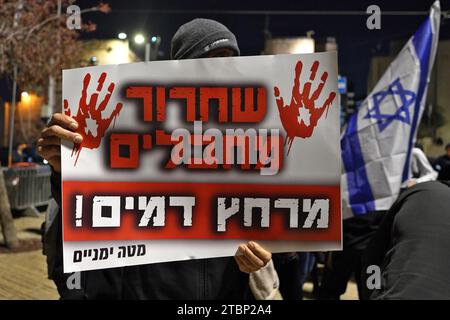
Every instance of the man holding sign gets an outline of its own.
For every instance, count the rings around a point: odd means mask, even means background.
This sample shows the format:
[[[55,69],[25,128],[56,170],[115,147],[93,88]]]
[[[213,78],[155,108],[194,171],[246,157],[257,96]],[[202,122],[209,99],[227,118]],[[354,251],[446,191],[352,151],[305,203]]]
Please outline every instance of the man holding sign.
[[[336,54],[319,55],[207,59],[130,64],[63,71],[64,114],[55,114],[39,142],[39,152],[54,168],[53,183],[54,195],[62,208],[64,272],[104,269],[85,273],[87,279],[83,294],[87,298],[193,299],[244,299],[250,297],[248,273],[256,272],[271,260],[271,253],[259,244],[274,252],[340,249],[341,230],[339,179],[340,175],[339,122],[336,93]],[[179,59],[226,57],[239,55],[236,39],[228,29],[215,21],[196,19],[181,27],[172,41],[172,58]],[[245,239],[255,239],[245,244],[238,244]],[[228,257],[236,252],[235,261]]]

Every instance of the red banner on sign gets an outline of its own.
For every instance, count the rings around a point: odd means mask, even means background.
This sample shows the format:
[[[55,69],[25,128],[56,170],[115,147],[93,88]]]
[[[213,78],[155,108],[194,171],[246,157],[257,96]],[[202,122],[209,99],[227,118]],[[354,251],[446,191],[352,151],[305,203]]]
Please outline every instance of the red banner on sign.
[[[126,240],[167,239],[232,239],[277,240],[340,241],[341,216],[340,211],[340,186],[276,185],[246,184],[167,183],[157,182],[103,182],[63,181],[63,188],[65,213],[64,218],[64,241]],[[179,205],[183,199],[191,200],[191,206]],[[151,207],[151,203],[155,199],[159,201],[161,211],[155,206]],[[113,201],[114,205],[99,204],[105,199]],[[225,215],[219,216],[220,207],[227,211]],[[93,209],[95,205],[98,211],[96,218]],[[146,214],[145,205],[150,208]],[[190,218],[187,209],[192,210]],[[102,221],[106,221],[105,225],[99,225]]]

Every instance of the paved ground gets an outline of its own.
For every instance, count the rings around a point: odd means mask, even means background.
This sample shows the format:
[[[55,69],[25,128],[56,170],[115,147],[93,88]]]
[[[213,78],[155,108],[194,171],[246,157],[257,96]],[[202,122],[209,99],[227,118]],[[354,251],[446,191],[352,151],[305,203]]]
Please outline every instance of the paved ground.
[[[33,249],[27,252],[9,253],[5,253],[6,249],[4,247],[2,235],[0,231],[0,264],[0,300],[9,299],[58,299],[58,295],[55,286],[52,281],[47,279],[46,261],[40,248],[40,234],[39,232],[44,216],[39,218],[31,217],[23,217],[14,219],[19,239],[28,242]],[[355,283],[350,283],[345,294],[341,299],[348,300],[357,300],[357,291]],[[308,292],[312,292],[312,283],[306,283],[304,289]]]
[[[0,299],[23,299],[27,300],[31,299],[48,300],[58,299],[58,295],[55,287],[52,281],[47,279],[45,258],[39,249],[34,251],[10,254],[0,254]]]
[[[34,217],[22,217],[14,219],[15,224],[19,239],[23,242],[27,243],[27,249],[32,249],[31,251],[12,253],[5,253],[6,249],[4,245],[2,234],[0,233],[0,270],[0,299],[40,299],[44,300],[53,299],[58,299],[58,294],[55,286],[51,280],[47,279],[47,273],[45,256],[42,253],[40,241],[40,227],[44,219],[44,215],[38,218]]]

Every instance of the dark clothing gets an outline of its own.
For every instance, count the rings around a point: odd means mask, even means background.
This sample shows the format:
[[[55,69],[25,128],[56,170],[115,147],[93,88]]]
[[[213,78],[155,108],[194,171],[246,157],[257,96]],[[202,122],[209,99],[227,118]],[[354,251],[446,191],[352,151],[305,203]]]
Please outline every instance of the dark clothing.
[[[364,270],[371,265],[381,266],[381,288],[372,292],[371,299],[450,299],[450,183],[433,181],[415,185],[402,193],[386,215],[379,229],[369,244],[364,254],[363,261]]]
[[[378,210],[380,211],[369,212],[366,214],[355,216],[351,218],[345,219],[343,222],[343,248],[352,248],[356,250],[364,250],[374,235],[377,231],[387,211]]]
[[[338,300],[342,294],[346,292],[348,282],[353,274],[358,287],[358,292],[361,299],[364,298],[362,292],[362,285],[360,276],[362,269],[362,254],[370,240],[374,235],[380,224],[386,211],[377,211],[343,220],[343,250],[329,253],[329,257],[325,267],[322,281],[319,292],[319,298],[322,300]]]
[[[436,171],[438,171],[439,174],[437,179],[446,181],[450,180],[450,158],[446,155],[444,155],[439,157],[434,161],[433,166]]]
[[[214,50],[225,48],[232,50],[235,56],[239,56],[240,52],[235,35],[224,25],[214,20],[197,18],[181,26],[175,34],[171,43],[171,57],[173,60],[188,59],[194,59],[204,57]]]
[[[359,296],[361,300],[361,280],[360,276],[361,272],[361,264],[362,250],[358,250],[348,247],[340,251],[330,252],[327,263],[324,270],[322,281],[319,291],[319,300],[339,300],[341,295],[345,293],[347,289],[347,285],[353,275],[354,275],[358,290]]]
[[[183,299],[192,300],[197,299],[201,300],[224,299],[253,299],[249,284],[249,275],[240,271],[233,257],[183,261],[143,265],[91,271],[81,272],[81,290],[68,290],[66,283],[67,279],[71,274],[63,274],[62,258],[61,211],[56,221],[58,247],[56,251],[55,262],[51,276],[55,283],[62,299]],[[60,175],[52,173],[52,194],[60,206],[61,200],[61,194]]]
[[[305,252],[294,252],[292,253],[277,253],[272,255],[274,266],[277,272],[280,282],[279,291],[284,300],[303,300],[303,286],[308,276],[311,272],[314,266],[315,258],[313,253]]]
[[[279,291],[284,300],[302,300],[302,286],[300,282],[301,267],[299,258],[296,252],[290,253],[277,253],[272,255],[273,262],[280,281]]]

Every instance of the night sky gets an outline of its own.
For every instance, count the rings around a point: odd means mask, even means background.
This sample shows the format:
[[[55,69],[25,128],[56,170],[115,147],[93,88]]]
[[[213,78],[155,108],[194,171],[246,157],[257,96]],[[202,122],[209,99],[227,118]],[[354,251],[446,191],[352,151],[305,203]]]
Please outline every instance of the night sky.
[[[163,59],[169,59],[170,47],[170,40],[180,25],[196,17],[212,18],[223,23],[237,35],[242,55],[259,55],[264,47],[264,28],[266,20],[266,15],[234,14],[220,14],[224,11],[299,11],[306,10],[323,11],[332,10],[365,11],[369,5],[376,4],[384,11],[428,11],[433,0],[408,1],[352,0],[318,0],[310,1],[280,0],[272,1],[260,0],[256,1],[242,0],[199,0],[191,1],[169,0],[161,1],[127,0],[106,0],[112,8],[112,12],[107,15],[95,13],[84,18],[98,24],[97,31],[83,37],[107,38],[114,37],[123,30],[131,37],[139,31],[151,35],[160,35],[162,39],[160,50]],[[416,15],[402,16],[382,16],[382,30],[367,30],[366,25],[367,16],[337,16],[323,15],[319,16],[291,15],[269,15],[268,26],[272,36],[302,36],[309,30],[315,30],[314,37],[319,40],[331,36],[336,38],[339,46],[339,65],[340,73],[347,76],[353,84],[357,97],[364,98],[366,93],[367,77],[370,58],[375,55],[389,54],[389,41],[394,40],[406,40],[413,34],[425,16]],[[450,18],[441,25],[441,39],[450,39]],[[82,8],[96,4],[95,0],[76,1]],[[445,0],[441,2],[441,10],[450,10],[450,0]],[[138,47],[133,47],[137,54],[143,56],[142,49]],[[189,10],[199,13],[182,13]]]
[[[180,25],[196,17],[211,18],[223,23],[236,34],[243,55],[259,55],[264,47],[264,27],[267,20],[269,30],[274,37],[295,36],[303,36],[309,30],[315,30],[314,37],[319,41],[331,36],[336,38],[339,46],[339,73],[347,76],[354,87],[357,97],[361,99],[365,97],[370,57],[377,55],[385,55],[389,53],[389,41],[394,40],[406,40],[412,35],[426,16],[415,15],[403,16],[382,16],[382,30],[367,30],[366,25],[367,15],[351,16],[347,15],[343,16],[317,15],[310,16],[300,15],[286,15],[240,14],[224,14],[223,10],[234,11],[296,11],[309,10],[326,11],[345,10],[365,12],[367,7],[372,4],[379,5],[382,11],[427,11],[434,0],[399,0],[393,1],[367,0],[315,0],[311,1],[279,0],[273,1],[255,0],[167,0],[163,1],[135,0],[103,0],[111,5],[112,10],[109,14],[95,13],[83,15],[84,22],[91,21],[97,24],[97,31],[87,34],[83,34],[81,38],[116,38],[119,32],[126,32],[131,39],[136,33],[141,32],[147,35],[159,35],[162,39],[160,50],[161,59],[169,59],[170,47],[170,40]],[[441,39],[450,39],[450,18],[441,24]],[[82,9],[94,6],[99,1],[89,0],[75,1]],[[450,0],[441,0],[442,11],[450,10]],[[132,48],[139,56],[143,57],[142,48],[133,45],[130,40]]]

